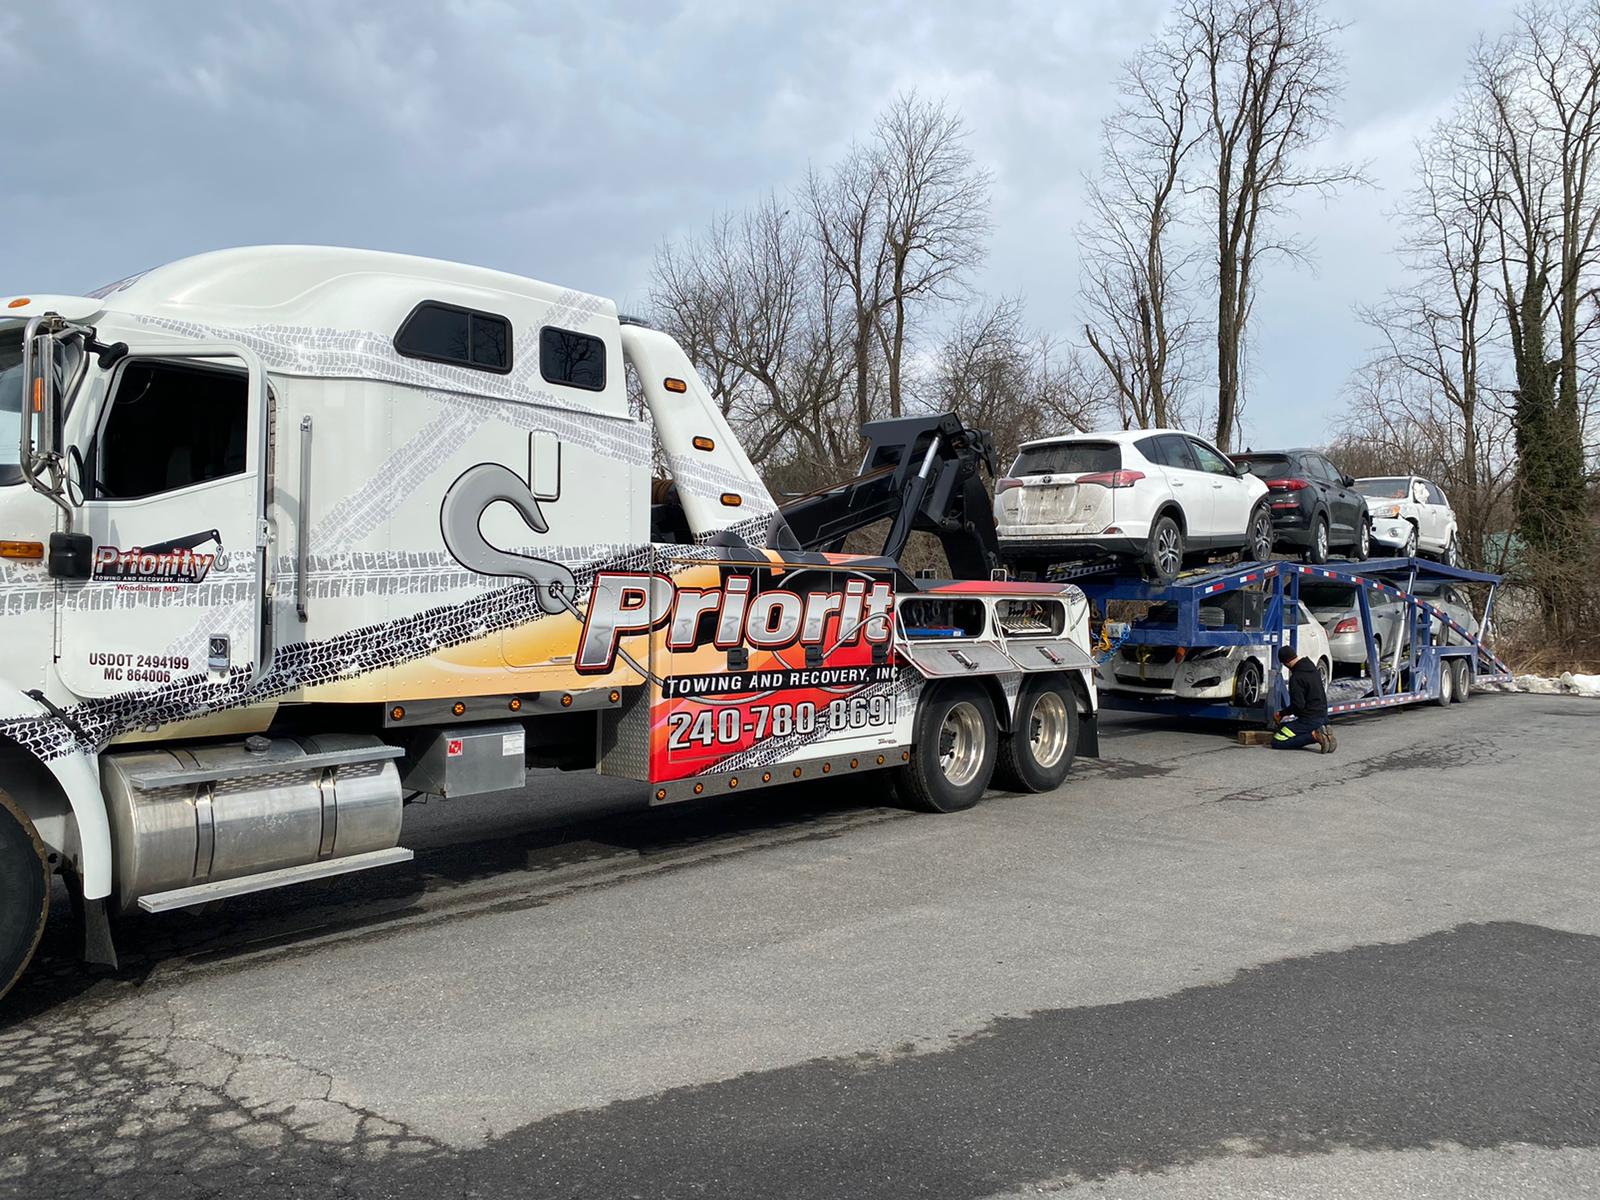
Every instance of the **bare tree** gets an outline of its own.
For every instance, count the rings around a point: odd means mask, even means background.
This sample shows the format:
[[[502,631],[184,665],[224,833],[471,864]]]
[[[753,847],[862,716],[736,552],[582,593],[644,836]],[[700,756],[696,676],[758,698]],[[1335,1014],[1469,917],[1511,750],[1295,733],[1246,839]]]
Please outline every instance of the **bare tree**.
[[[1126,65],[1121,83],[1122,104],[1102,125],[1101,174],[1088,185],[1089,216],[1077,232],[1085,269],[1080,293],[1086,314],[1084,337],[1115,389],[1122,426],[1161,427],[1180,424],[1187,355],[1194,331],[1181,278],[1193,251],[1174,246],[1186,161],[1206,129],[1194,118],[1190,79],[1196,59],[1169,36],[1159,39]]]
[[[1293,242],[1275,239],[1269,222],[1293,196],[1308,192],[1327,197],[1343,185],[1363,180],[1355,165],[1310,163],[1308,151],[1327,133],[1343,84],[1342,61],[1332,42],[1340,27],[1323,19],[1317,0],[1182,0],[1178,8],[1176,36],[1194,58],[1196,102],[1209,135],[1203,145],[1211,158],[1209,175],[1196,174],[1215,232],[1217,283],[1217,392],[1216,443],[1231,449],[1242,407],[1241,365],[1258,264],[1267,254],[1303,254]]]

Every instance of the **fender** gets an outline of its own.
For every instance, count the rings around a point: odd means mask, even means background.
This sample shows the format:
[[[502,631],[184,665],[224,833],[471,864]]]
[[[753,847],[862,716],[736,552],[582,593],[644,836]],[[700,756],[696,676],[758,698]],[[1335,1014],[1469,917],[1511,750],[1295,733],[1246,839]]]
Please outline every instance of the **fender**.
[[[98,755],[80,749],[45,760],[36,759],[56,780],[71,809],[77,834],[79,861],[76,868],[82,881],[84,898],[88,900],[104,899],[111,894],[113,857],[109,818],[100,786]],[[17,715],[30,714],[48,720],[54,720],[44,708],[8,680],[0,678],[0,693],[6,710]]]

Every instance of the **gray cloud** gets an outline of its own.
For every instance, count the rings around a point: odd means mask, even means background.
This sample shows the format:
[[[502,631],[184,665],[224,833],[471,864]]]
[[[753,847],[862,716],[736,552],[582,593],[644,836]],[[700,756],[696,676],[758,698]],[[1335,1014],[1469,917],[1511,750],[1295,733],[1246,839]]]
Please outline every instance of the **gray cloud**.
[[[506,0],[262,1],[248,5],[88,0],[77,5],[0,11],[0,66],[12,115],[0,161],[0,290],[82,291],[170,258],[235,243],[308,241],[376,247],[489,264],[638,303],[658,241],[802,179],[808,164],[829,162],[900,88],[946,96],[966,114],[978,155],[995,173],[994,237],[983,288],[1026,295],[1034,322],[1066,334],[1075,327],[1073,227],[1120,61],[1159,25],[1167,6],[1157,0],[1077,0],[984,6],[957,3],[752,5],[731,2],[526,4]],[[1509,14],[1505,0],[1331,0],[1330,12],[1343,20],[1351,86],[1329,155],[1371,160],[1379,188],[1302,209],[1293,230],[1314,241],[1318,269],[1275,267],[1264,278],[1251,354],[1247,435],[1257,442],[1318,440],[1370,338],[1350,310],[1396,280],[1390,211],[1408,185],[1412,141],[1448,106],[1479,31],[1499,32]]]

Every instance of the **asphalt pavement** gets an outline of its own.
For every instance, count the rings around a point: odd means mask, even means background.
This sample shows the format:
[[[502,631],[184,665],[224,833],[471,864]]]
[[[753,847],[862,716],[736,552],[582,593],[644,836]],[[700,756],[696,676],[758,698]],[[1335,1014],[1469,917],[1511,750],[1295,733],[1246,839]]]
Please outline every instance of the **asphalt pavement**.
[[[151,1196],[929,1197],[1550,1196],[1600,1195],[1600,709],[1591,699],[1476,694],[1469,704],[1341,722],[1338,755],[1241,748],[1208,726],[1108,715],[1099,761],[1083,761],[1056,794],[992,794],[973,812],[935,818],[896,810],[872,777],[686,808],[647,810],[643,790],[590,776],[540,775],[526,793],[408,809],[413,864],[234,901],[208,912],[132,918],[118,932],[124,971],[95,979],[77,967],[63,902],[32,971],[0,1006],[0,1196]]]

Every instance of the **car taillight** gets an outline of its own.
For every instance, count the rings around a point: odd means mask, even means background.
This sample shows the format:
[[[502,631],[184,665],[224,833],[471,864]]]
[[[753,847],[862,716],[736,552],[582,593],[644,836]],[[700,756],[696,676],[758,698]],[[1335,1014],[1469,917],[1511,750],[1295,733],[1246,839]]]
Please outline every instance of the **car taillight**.
[[[1334,635],[1348,634],[1357,632],[1359,628],[1359,622],[1354,618],[1344,618],[1337,623],[1333,630]]]
[[[1296,491],[1305,489],[1308,485],[1306,480],[1295,478],[1266,480],[1269,489],[1280,490]]]
[[[995,494],[998,496],[1008,490],[1022,486],[1023,480],[1016,478],[1002,478],[996,481],[995,488]]]
[[[1145,474],[1137,470],[1119,469],[1112,471],[1095,473],[1079,476],[1076,482],[1080,484],[1093,484],[1110,488],[1122,488],[1134,486],[1136,482],[1145,478]]]

